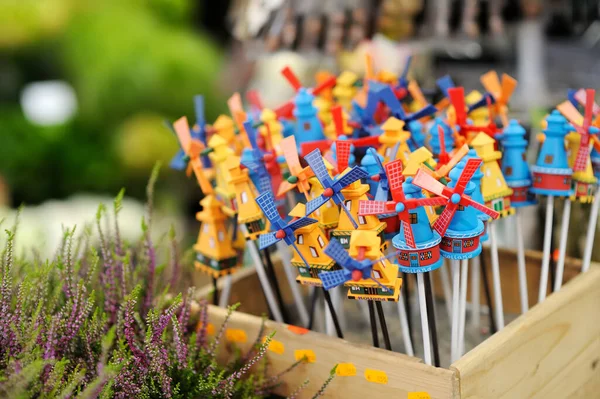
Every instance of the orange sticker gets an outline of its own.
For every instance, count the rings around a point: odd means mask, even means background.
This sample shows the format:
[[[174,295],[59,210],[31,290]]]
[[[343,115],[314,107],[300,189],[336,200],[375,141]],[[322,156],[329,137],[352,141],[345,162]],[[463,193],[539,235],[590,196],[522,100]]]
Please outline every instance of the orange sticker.
[[[206,329],[206,333],[209,335],[214,335],[215,331],[214,325],[212,323],[208,323]],[[196,330],[198,332],[202,328],[202,324],[198,322]]]
[[[408,395],[407,399],[431,399],[431,396],[426,392],[409,392]]]
[[[387,375],[384,371],[371,369],[366,369],[364,374],[367,381],[374,383],[382,384],[386,384],[388,383],[388,379]]]
[[[274,353],[279,354],[283,354],[285,350],[284,344],[282,342],[275,340],[271,339],[270,344],[269,342],[268,350]],[[263,338],[263,344],[266,340],[266,337]]]
[[[299,361],[306,357],[305,361],[310,362],[308,363],[313,363],[316,361],[316,357],[315,353],[311,350],[295,350],[294,354],[296,361]]]
[[[304,335],[308,333],[309,331],[308,329],[297,326],[292,325],[288,325],[288,330],[298,335]]]
[[[355,376],[357,372],[356,368],[353,363],[339,363],[337,366],[336,371],[336,375],[341,376]]]
[[[243,343],[247,342],[247,336],[245,331],[240,329],[227,329],[225,332],[227,342]]]

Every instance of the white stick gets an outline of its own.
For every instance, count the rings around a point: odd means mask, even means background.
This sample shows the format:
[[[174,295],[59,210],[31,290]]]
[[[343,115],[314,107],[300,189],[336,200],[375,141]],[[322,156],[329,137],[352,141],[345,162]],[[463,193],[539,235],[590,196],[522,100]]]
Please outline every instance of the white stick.
[[[561,228],[559,248],[559,258],[556,267],[556,271],[554,285],[554,290],[555,292],[559,291],[562,285],[564,271],[564,267],[566,254],[566,248],[571,209],[571,200],[567,197],[564,204],[562,221]]]
[[[422,273],[418,273],[417,278],[418,300],[420,308],[420,315],[422,331],[424,352],[424,359],[426,364],[432,365],[432,351],[429,332],[429,326],[427,309],[426,304],[425,288],[424,283],[424,278]]]
[[[472,259],[471,272],[471,300],[472,304],[471,313],[471,326],[478,332],[480,328],[480,314],[481,310],[480,305],[480,260],[479,256]]]
[[[256,244],[251,240],[246,240],[246,247],[251,257],[262,287],[270,309],[276,321],[283,323],[283,318],[272,289],[259,253]],[[247,236],[248,232],[247,227],[241,223],[240,228],[243,234]]]
[[[547,205],[545,223],[543,246],[543,254],[541,270],[539,290],[538,303],[540,303],[545,299],[547,290],[548,279],[550,260],[552,230],[553,218],[554,200],[554,196],[547,196]]]
[[[451,362],[458,360],[458,336],[459,330],[458,326],[459,320],[459,305],[460,283],[460,265],[459,260],[452,260],[451,264],[452,272],[453,287],[452,296],[452,306],[451,339]]]
[[[452,306],[451,304],[452,292],[450,284],[450,281],[446,259],[443,259],[443,263],[440,269],[440,273],[443,292],[444,293],[445,301],[446,306],[448,315],[448,319],[451,319],[452,315]]]
[[[219,307],[225,308],[229,304],[229,300],[231,291],[232,283],[232,276],[233,275],[229,274],[224,277],[223,286],[219,299]]]
[[[296,281],[296,277],[294,273],[295,268],[292,266],[291,259],[291,248],[286,245],[284,241],[280,241],[276,243],[276,245],[279,255],[282,260],[284,272],[288,281],[301,322],[303,326],[307,326],[309,319],[308,311],[305,305],[299,285]]]
[[[522,227],[522,215],[520,212],[520,208],[516,208],[516,214],[515,216],[516,226],[517,256],[518,266],[519,290],[520,294],[521,312],[522,314],[528,311],[528,297],[527,280],[526,265],[523,234]]]
[[[324,301],[323,308],[324,308],[325,318],[325,330],[327,335],[330,336],[336,336],[336,332],[335,327],[333,321],[332,315],[326,302],[327,301]]]
[[[336,311],[339,323],[342,330],[346,330],[346,319],[344,309],[343,307],[344,303],[343,298],[345,293],[345,289],[342,285],[337,287],[330,291],[331,293],[333,305]]]
[[[466,302],[468,278],[468,259],[463,259],[461,262],[460,289],[459,320],[459,333],[458,350],[457,355],[459,359],[464,353],[465,330],[466,312]]]
[[[406,312],[405,305],[402,294],[400,294],[397,304],[403,340],[406,352],[406,354],[410,356],[414,356],[414,352],[412,343],[409,332],[408,325],[408,321]]]
[[[586,243],[584,251],[582,266],[582,272],[588,271],[591,263],[591,259],[597,222],[600,205],[600,183],[596,192],[594,201],[592,205],[586,238]]]
[[[496,323],[499,332],[504,326],[503,304],[501,287],[500,276],[499,262],[498,247],[495,226],[495,222],[489,222],[489,233],[492,268],[492,274],[494,290],[495,313]]]

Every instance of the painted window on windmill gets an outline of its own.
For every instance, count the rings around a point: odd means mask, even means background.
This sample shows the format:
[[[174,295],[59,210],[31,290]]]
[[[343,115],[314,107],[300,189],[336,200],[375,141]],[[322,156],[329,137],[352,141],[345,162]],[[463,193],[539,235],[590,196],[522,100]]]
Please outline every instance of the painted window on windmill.
[[[299,234],[297,237],[297,242],[299,245],[303,245],[304,243],[304,239],[303,234]]]
[[[324,248],[325,244],[324,240],[320,234],[317,238],[318,243],[321,248]]]
[[[358,215],[358,222],[360,225],[364,225],[366,224],[366,220],[364,216],[360,215]]]
[[[463,241],[463,244],[464,248],[472,248],[474,245],[474,239],[467,239]]]
[[[413,224],[417,224],[418,222],[418,215],[415,213],[409,213],[410,217],[410,223]]]
[[[311,254],[313,258],[318,258],[318,256],[319,256],[317,251],[315,247],[309,246],[309,249]]]
[[[453,249],[453,253],[462,253],[462,248],[463,248],[462,244],[462,240],[458,239],[454,239],[456,240],[453,240],[453,246],[452,244]]]

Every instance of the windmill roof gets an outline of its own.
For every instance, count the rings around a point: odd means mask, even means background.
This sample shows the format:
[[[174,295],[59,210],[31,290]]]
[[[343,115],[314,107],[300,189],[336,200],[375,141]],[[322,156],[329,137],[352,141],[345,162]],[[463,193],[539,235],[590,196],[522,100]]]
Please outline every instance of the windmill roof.
[[[299,217],[304,217],[306,214],[306,208],[305,204],[301,203],[298,203],[288,214],[289,216],[296,217],[301,218]]]
[[[232,118],[226,115],[220,114],[217,118],[213,124],[213,127],[218,128],[222,128],[231,127],[233,126],[233,122]]]
[[[381,129],[385,131],[395,131],[402,130],[404,126],[404,122],[394,117],[391,117],[386,120],[386,122],[381,125]]]
[[[494,144],[496,141],[491,137],[485,133],[481,132],[470,142],[471,146],[475,147],[482,146],[490,144]]]
[[[354,72],[348,71],[344,71],[337,77],[336,82],[338,84],[349,86],[353,85],[356,81],[357,81],[358,77]]]
[[[478,101],[482,98],[482,94],[478,91],[476,90],[472,90],[465,98],[465,100],[467,104],[472,104]]]
[[[209,147],[214,148],[224,145],[227,145],[227,143],[225,139],[221,136],[218,134],[214,134],[210,139],[208,143]]]

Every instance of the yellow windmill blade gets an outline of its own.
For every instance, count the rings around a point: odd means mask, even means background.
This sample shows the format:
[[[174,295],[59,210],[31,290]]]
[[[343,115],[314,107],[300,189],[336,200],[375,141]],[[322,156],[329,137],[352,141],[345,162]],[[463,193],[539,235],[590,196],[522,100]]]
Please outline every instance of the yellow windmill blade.
[[[419,108],[422,108],[428,105],[428,103],[418,84],[415,80],[410,80],[408,86],[408,90],[411,95],[416,102],[417,102]]]
[[[572,123],[579,126],[583,125],[583,117],[581,114],[570,101],[567,100],[560,104],[556,107],[559,112]]]
[[[202,191],[205,195],[213,192],[212,186],[204,174],[200,157],[201,151],[205,148],[201,141],[192,139],[187,118],[183,117],[176,121],[173,125],[175,131],[181,146],[181,147],[190,160],[185,173],[190,177],[192,170],[196,176],[197,180]]]
[[[190,160],[190,164],[192,167],[198,183],[200,187],[202,192],[206,195],[213,193],[213,188],[211,184],[204,174],[204,170],[202,166],[202,162],[198,155]]]
[[[465,144],[458,148],[455,152],[453,156],[448,163],[442,166],[436,171],[432,173],[437,179],[447,176],[450,171],[463,157],[467,155],[469,148],[467,144]]]
[[[243,108],[240,93],[236,92],[227,100],[228,107],[233,118],[240,133],[240,136],[243,142],[245,147],[250,148],[251,146],[248,136],[243,124],[246,120],[247,116]]]

